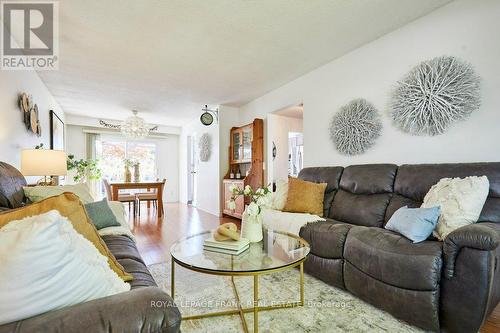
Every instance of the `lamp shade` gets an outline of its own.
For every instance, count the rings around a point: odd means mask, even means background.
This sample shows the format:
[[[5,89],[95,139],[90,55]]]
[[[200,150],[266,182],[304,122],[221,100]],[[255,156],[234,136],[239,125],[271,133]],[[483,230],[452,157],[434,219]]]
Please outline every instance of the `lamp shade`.
[[[67,174],[67,168],[66,155],[64,151],[43,149],[27,149],[21,151],[21,173],[25,176],[62,176]]]

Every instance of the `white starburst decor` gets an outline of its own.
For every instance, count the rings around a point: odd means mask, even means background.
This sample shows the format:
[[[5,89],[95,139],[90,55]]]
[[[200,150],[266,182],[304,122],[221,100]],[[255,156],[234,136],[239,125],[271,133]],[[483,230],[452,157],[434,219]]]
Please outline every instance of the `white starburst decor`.
[[[355,155],[363,153],[374,144],[376,139],[380,136],[382,127],[380,116],[376,108],[370,103],[364,99],[355,99],[344,106],[334,115],[330,127],[330,136],[337,150],[341,153],[347,155]]]
[[[454,57],[444,56],[422,62],[411,70],[404,79],[399,82],[393,93],[391,103],[391,116],[394,124],[403,131],[415,135],[428,135],[432,136],[444,133],[454,122],[465,119],[480,106],[480,79],[470,64]]]
[[[201,161],[205,162],[209,160],[210,159],[211,151],[211,139],[209,134],[207,133],[203,133],[205,134],[202,134],[199,140],[198,146],[199,150],[199,156]]]

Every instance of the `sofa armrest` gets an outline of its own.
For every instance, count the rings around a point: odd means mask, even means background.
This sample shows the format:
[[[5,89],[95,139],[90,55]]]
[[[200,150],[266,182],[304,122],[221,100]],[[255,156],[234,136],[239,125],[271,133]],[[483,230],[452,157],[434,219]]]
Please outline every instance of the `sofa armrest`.
[[[445,238],[443,248],[445,263],[445,278],[452,278],[454,274],[455,262],[458,254],[463,247],[471,248],[486,251],[491,251],[496,249],[500,242],[500,224],[485,222],[483,223],[478,223],[465,226],[454,231]]]
[[[140,332],[157,333],[162,332],[175,333],[180,331],[181,316],[171,297],[167,293],[156,287],[136,288],[130,291],[49,312],[20,321],[0,326],[0,333],[9,332],[90,332],[97,333],[120,332]]]

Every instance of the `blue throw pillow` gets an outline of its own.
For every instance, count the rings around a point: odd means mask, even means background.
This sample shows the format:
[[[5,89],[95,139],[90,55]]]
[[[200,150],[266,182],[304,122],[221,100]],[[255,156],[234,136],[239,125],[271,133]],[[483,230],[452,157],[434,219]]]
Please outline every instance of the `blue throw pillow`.
[[[406,206],[397,210],[392,216],[384,228],[396,232],[417,243],[424,241],[430,236],[438,224],[440,213],[440,207],[422,208],[409,208]]]

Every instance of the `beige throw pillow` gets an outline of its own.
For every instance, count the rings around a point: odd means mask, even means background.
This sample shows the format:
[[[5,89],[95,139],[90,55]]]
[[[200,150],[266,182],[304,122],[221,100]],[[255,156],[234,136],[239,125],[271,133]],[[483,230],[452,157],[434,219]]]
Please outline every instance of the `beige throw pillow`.
[[[272,207],[273,209],[282,211],[285,206],[287,200],[288,190],[288,182],[285,180],[278,180],[276,183],[276,190],[273,194],[273,202]]]
[[[288,212],[309,213],[323,217],[323,210],[324,194],[327,184],[325,183],[315,183],[302,180],[297,178],[289,177],[288,184],[288,193],[286,203],[282,211]]]
[[[46,199],[46,198],[59,195],[63,193],[72,193],[79,197],[79,198],[83,204],[87,204],[95,201],[90,192],[88,187],[86,183],[79,183],[81,184],[58,186],[46,186],[24,187],[23,189],[26,196],[31,202],[37,202]]]
[[[486,176],[477,177],[477,176],[462,178],[446,178],[442,179],[429,190],[425,197],[421,208],[427,208],[440,206],[441,210],[440,218],[437,226],[434,232],[434,236],[443,241],[449,233],[463,226],[477,222],[489,192],[489,182]]]

